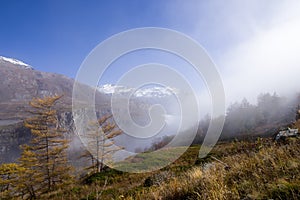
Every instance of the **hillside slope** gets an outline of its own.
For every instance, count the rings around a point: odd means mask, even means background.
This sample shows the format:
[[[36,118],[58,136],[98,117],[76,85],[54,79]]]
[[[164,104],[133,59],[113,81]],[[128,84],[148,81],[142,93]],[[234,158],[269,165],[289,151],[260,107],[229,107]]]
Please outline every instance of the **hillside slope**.
[[[90,177],[85,178],[83,182],[79,183],[70,191],[65,191],[63,195],[52,196],[53,200],[62,198],[67,199],[105,199],[150,200],[205,199],[300,199],[300,138],[290,138],[282,143],[277,143],[270,139],[259,139],[255,141],[236,141],[217,144],[209,155],[204,159],[198,159],[199,146],[192,147],[175,162],[168,166],[160,170],[149,173],[139,173],[137,174],[121,172],[110,169],[100,173],[91,175]],[[135,162],[135,158],[130,158],[131,162]],[[152,157],[152,163],[156,159]],[[140,155],[138,159],[143,159]]]

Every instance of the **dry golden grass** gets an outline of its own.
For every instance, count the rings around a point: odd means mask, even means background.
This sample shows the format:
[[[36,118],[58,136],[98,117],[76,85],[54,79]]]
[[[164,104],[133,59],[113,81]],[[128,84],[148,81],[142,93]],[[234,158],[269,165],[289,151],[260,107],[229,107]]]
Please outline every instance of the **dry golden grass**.
[[[52,196],[51,199],[108,199],[145,200],[149,199],[153,200],[192,199],[265,199],[300,199],[300,138],[288,138],[284,143],[276,143],[269,139],[259,139],[254,142],[238,142],[222,143],[217,145],[206,159],[197,160],[197,154],[200,147],[192,147],[174,163],[164,169],[150,173],[144,174],[138,174],[122,173],[115,171],[111,171],[97,175],[90,179],[90,184],[78,184],[68,191],[63,191],[59,194]],[[146,185],[145,180],[155,177],[160,177],[160,174],[163,178],[155,184]],[[211,158],[211,155],[220,160],[230,167],[225,168],[224,164]]]
[[[300,119],[296,121],[295,124],[295,128],[296,128],[300,129]]]
[[[160,186],[152,187],[149,189],[140,191],[126,199],[217,199],[300,199],[300,144],[299,139],[291,138],[284,144],[269,144],[256,150],[256,148],[251,152],[248,151],[227,156],[222,159],[231,168],[225,169],[223,164],[218,162],[213,162],[209,168],[195,167],[182,175],[173,179],[168,183],[164,183]],[[260,141],[254,146],[260,145],[265,141]],[[229,149],[228,145],[233,146],[237,144],[232,143],[225,146]]]

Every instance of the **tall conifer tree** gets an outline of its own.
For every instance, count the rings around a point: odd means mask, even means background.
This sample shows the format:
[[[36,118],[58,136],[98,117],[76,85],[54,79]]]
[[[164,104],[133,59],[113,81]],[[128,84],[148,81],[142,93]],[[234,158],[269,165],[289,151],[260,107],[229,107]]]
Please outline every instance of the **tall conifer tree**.
[[[19,161],[21,166],[26,169],[20,178],[20,182],[19,186],[20,190],[24,195],[28,195],[32,198],[37,198],[41,195],[63,188],[70,184],[72,180],[70,173],[71,168],[68,164],[66,153],[66,149],[68,148],[68,140],[65,139],[63,135],[64,131],[58,125],[57,113],[54,107],[56,103],[62,96],[50,96],[52,97],[36,98],[31,101],[29,105],[33,108],[30,112],[34,115],[25,121],[25,126],[31,130],[32,136],[31,144],[22,146],[23,152]]]

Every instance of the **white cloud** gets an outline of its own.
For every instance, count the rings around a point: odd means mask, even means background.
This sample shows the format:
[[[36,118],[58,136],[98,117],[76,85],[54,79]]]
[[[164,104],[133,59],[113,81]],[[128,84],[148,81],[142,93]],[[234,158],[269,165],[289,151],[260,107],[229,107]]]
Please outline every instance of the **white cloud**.
[[[290,93],[300,91],[299,83],[300,59],[300,1],[293,0],[285,1],[276,0],[272,1],[247,0],[243,1],[233,0],[223,2],[219,1],[193,1],[193,3],[182,4],[182,1],[178,1],[168,12],[173,23],[182,24],[188,23],[183,27],[178,26],[179,30],[189,34],[200,42],[208,51],[220,70],[224,83],[227,100],[227,105],[231,102],[241,99],[245,97],[254,103],[258,94],[264,92],[276,92],[282,95],[289,95]]]
[[[250,37],[246,40],[230,48],[228,52],[219,59],[219,64],[222,69],[222,75],[224,78],[224,82],[228,99],[231,101],[245,97],[253,101],[256,96],[262,92],[276,92],[282,95],[288,95],[299,90],[299,82],[300,58],[299,54],[300,50],[300,14],[296,14],[295,10],[300,10],[300,5],[297,1],[292,3],[280,4],[281,9],[279,13],[273,14],[268,23],[263,27],[257,28],[254,35]]]

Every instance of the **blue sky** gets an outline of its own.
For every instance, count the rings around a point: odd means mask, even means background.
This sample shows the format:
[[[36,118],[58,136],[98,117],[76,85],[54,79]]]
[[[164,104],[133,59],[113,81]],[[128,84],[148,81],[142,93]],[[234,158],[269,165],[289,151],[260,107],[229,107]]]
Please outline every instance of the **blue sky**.
[[[1,24],[0,39],[0,55],[16,58],[30,64],[39,70],[59,73],[74,77],[81,63],[91,50],[102,41],[115,34],[129,29],[149,26],[169,28],[182,32],[198,40],[211,54],[218,53],[230,43],[232,35],[226,34],[226,29],[223,30],[224,35],[212,34],[218,23],[218,18],[213,11],[216,5],[216,8],[224,6],[224,3],[218,3],[215,5],[199,1],[153,0],[119,0],[105,1],[47,0],[40,1],[36,0],[21,1],[11,0],[5,0],[1,2],[0,13]],[[204,30],[199,34],[194,33],[195,26],[198,26]],[[227,40],[220,41],[225,35]]]
[[[53,0],[49,1],[45,0],[41,1],[36,0],[22,1],[7,0],[1,2],[0,13],[1,24],[0,37],[0,55],[16,58],[28,63],[40,70],[59,73],[74,77],[78,68],[83,60],[92,49],[103,40],[119,32],[134,28],[148,26],[153,26],[175,28],[169,23],[164,10],[173,1],[142,1],[136,0],[124,1],[83,1]]]
[[[52,1],[37,1],[32,0],[26,1],[1,1],[0,14],[1,23],[0,40],[0,54],[5,56],[17,58],[26,62],[32,65],[39,70],[59,73],[74,77],[77,69],[85,57],[95,46],[108,37],[121,31],[137,27],[148,26],[166,26],[162,10],[163,6],[159,1],[66,1],[68,0],[60,1],[56,0]]]
[[[77,71],[87,54],[102,41],[115,34],[128,29],[151,26],[169,28],[185,33],[199,42],[208,52],[217,65],[223,80],[228,102],[241,99],[245,97],[254,101],[253,97],[262,92],[272,92],[276,91],[280,94],[285,94],[289,90],[297,89],[297,73],[300,61],[299,55],[300,49],[299,39],[300,31],[300,2],[296,0],[281,1],[277,0],[246,0],[242,1],[236,0],[221,1],[217,0],[206,1],[194,0],[185,1],[181,0],[114,0],[110,1],[42,0],[19,1],[15,0],[2,0],[0,10],[0,55],[19,59],[42,71],[55,72],[71,77],[75,77]]]

